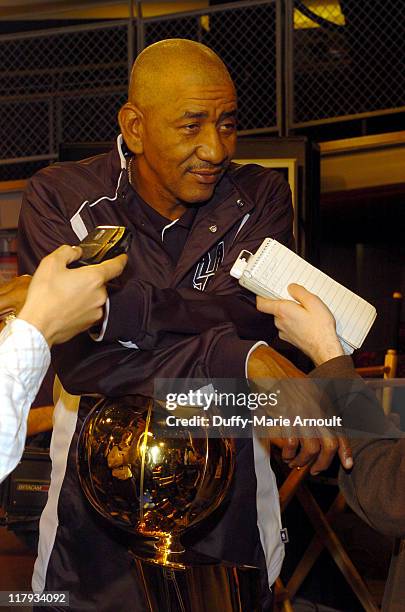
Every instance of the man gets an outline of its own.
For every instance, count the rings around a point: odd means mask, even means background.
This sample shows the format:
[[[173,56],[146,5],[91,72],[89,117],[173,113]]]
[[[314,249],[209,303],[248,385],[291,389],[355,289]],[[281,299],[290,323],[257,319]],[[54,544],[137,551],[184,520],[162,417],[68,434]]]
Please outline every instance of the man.
[[[18,316],[12,318],[0,335],[0,483],[14,469],[21,457],[25,442],[28,411],[50,363],[50,349],[53,345],[65,342],[100,319],[107,295],[104,284],[122,272],[126,259],[125,255],[99,265],[80,270],[68,270],[66,266],[80,257],[82,249],[62,246],[42,261],[31,282],[29,277],[20,277],[0,288],[0,314],[18,310]]]
[[[269,235],[292,247],[292,209],[288,185],[278,173],[253,165],[242,167],[231,164],[236,144],[236,92],[225,65],[209,48],[194,42],[176,39],[158,42],[141,53],[134,65],[129,90],[129,99],[118,114],[122,133],[113,152],[78,163],[55,164],[37,174],[31,181],[23,202],[20,225],[20,260],[22,271],[32,271],[41,257],[61,242],[80,240],[97,224],[126,225],[134,234],[127,268],[121,286],[111,289],[103,323],[90,335],[83,335],[53,353],[53,362],[65,390],[56,408],[53,442],[59,453],[55,455],[49,501],[42,517],[39,553],[33,580],[34,589],[70,589],[72,609],[93,606],[105,610],[124,609],[128,601],[140,601],[140,592],[131,575],[130,562],[122,535],[114,532],[98,519],[81,497],[75,466],[75,450],[81,425],[90,407],[84,395],[98,393],[115,397],[127,394],[153,395],[154,378],[211,377],[245,378],[260,371],[263,376],[287,375],[298,371],[264,344],[276,333],[267,316],[256,311],[254,297],[229,276],[229,271],[241,249],[254,250]],[[238,441],[235,478],[225,511],[218,523],[195,543],[195,548],[213,557],[243,564],[267,565],[269,585],[277,578],[283,557],[277,489],[268,456],[256,441]],[[329,465],[339,443],[329,438],[320,443],[305,441],[299,454],[287,448],[285,456],[300,462],[317,455],[316,470]],[[326,360],[343,352],[336,347],[326,347],[322,357]],[[343,444],[339,449],[343,461],[351,461]],[[94,580],[89,575],[89,566],[94,567]]]
[[[385,590],[382,611],[387,612],[399,612],[404,610],[405,590],[405,436],[390,419],[385,418],[374,394],[366,388],[355,371],[350,357],[340,357],[319,366],[312,374],[318,377],[338,379],[341,384],[340,390],[345,399],[340,398],[341,412],[345,419],[345,423],[355,434],[351,441],[354,458],[354,468],[349,471],[340,470],[339,484],[349,504],[358,515],[375,529],[391,537],[399,538],[394,547],[388,579]],[[289,293],[294,300],[273,300],[257,297],[257,306],[259,310],[275,316],[275,323],[281,337],[302,350],[316,363],[320,363],[319,352],[321,346],[325,344],[334,345],[337,341],[334,318],[322,301],[303,287],[294,284],[289,286]],[[358,385],[351,384],[357,379]],[[345,381],[350,382],[346,388]]]

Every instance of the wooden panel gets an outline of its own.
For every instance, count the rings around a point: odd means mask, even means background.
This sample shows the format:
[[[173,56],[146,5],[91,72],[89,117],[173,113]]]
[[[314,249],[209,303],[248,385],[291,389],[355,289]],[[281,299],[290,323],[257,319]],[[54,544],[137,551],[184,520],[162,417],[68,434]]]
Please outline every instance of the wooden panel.
[[[395,132],[352,138],[331,141],[320,143],[321,156],[333,155],[350,151],[358,151],[368,149],[382,148],[392,146],[405,145],[405,131],[398,131],[400,132]]]
[[[0,182],[0,193],[4,192],[23,191],[25,190],[27,184],[27,180],[16,180],[14,181],[4,181]]]
[[[405,182],[405,142],[404,145],[385,149],[361,152],[348,152],[341,155],[321,158],[321,192],[324,193],[365,188]]]
[[[13,229],[17,227],[22,198],[22,194],[26,186],[27,182],[22,180],[20,181],[14,181],[0,182],[0,229]]]

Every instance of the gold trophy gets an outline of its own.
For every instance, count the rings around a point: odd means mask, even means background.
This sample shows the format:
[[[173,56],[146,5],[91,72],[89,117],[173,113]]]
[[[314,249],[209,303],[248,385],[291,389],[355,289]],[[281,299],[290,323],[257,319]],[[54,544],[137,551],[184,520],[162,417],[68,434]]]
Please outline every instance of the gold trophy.
[[[151,611],[195,612],[219,609],[223,612],[243,609],[256,610],[258,570],[239,568],[208,558],[195,562],[193,554],[191,563],[181,542],[181,535],[211,515],[223,501],[231,482],[234,466],[234,453],[232,441],[224,438],[209,438],[207,430],[202,427],[194,437],[189,431],[176,429],[176,435],[167,438],[166,411],[152,401],[136,396],[127,396],[117,399],[102,399],[94,407],[85,420],[79,439],[77,455],[78,472],[82,488],[90,504],[112,524],[135,535],[130,544],[130,552],[135,558],[135,572],[138,580],[143,583],[147,605]],[[241,600],[247,596],[249,608],[241,607]]]

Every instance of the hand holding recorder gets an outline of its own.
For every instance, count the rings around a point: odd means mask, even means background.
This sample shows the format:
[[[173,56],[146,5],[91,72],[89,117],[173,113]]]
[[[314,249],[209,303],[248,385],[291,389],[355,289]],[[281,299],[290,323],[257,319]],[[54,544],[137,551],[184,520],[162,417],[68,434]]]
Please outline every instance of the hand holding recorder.
[[[14,310],[18,316],[35,326],[43,335],[50,346],[65,342],[77,334],[83,331],[101,319],[107,296],[105,285],[108,281],[122,273],[127,261],[126,255],[121,255],[97,265],[86,266],[76,270],[71,270],[66,267],[84,256],[81,248],[64,245],[43,259],[33,277],[18,277],[0,289],[0,313],[7,314]]]

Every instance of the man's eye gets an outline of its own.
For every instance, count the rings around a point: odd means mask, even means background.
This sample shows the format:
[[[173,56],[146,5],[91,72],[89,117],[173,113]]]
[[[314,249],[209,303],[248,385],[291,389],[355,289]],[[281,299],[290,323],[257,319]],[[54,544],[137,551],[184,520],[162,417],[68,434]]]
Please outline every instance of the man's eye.
[[[226,132],[231,132],[235,130],[236,128],[236,123],[234,122],[227,122],[229,123],[224,123],[220,125],[220,127],[221,131]]]
[[[198,123],[192,123],[194,124],[189,124],[182,126],[183,128],[184,129],[189,132],[193,132],[198,131],[199,127],[200,127]]]

